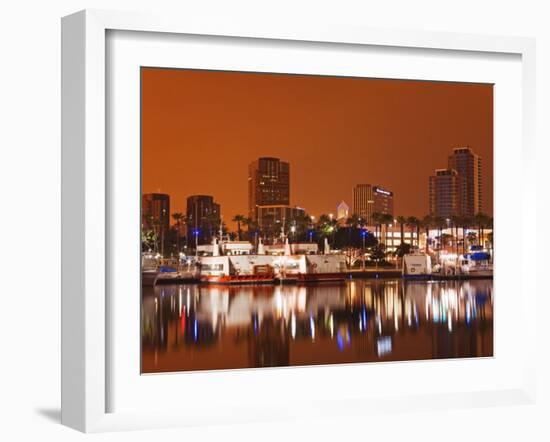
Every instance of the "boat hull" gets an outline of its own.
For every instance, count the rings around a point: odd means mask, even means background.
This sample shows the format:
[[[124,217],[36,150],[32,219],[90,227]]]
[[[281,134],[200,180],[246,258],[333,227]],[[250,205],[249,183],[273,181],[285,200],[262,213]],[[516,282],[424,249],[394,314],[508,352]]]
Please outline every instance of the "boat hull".
[[[142,273],[142,286],[147,287],[154,287],[156,283],[158,278],[159,272],[155,271],[145,271],[143,272]]]
[[[206,275],[201,275],[201,283],[214,284],[235,285],[246,284],[252,285],[259,284],[275,284],[275,276],[272,274],[259,275],[259,274],[249,274],[245,275],[226,275],[222,276]]]
[[[347,274],[342,272],[334,272],[332,273],[311,273],[299,274],[297,280],[298,282],[305,283],[334,282],[342,282],[346,280]]]

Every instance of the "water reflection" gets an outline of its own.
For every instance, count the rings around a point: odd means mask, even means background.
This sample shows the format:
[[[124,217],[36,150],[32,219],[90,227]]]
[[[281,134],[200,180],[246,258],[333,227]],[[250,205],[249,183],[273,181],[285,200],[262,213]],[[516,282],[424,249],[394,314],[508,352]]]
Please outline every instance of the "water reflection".
[[[193,285],[158,286],[153,290],[144,289],[142,308],[142,370],[149,372],[278,366],[462,357],[491,356],[493,351],[493,297],[492,280],[430,282],[353,280],[340,285],[294,286],[246,286],[236,287]]]

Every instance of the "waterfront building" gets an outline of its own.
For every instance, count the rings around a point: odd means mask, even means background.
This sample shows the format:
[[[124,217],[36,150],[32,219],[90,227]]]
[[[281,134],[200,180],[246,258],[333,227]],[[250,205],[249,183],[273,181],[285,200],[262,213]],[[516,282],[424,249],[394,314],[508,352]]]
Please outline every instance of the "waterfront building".
[[[170,220],[170,198],[168,194],[156,193],[151,193],[147,194],[143,194],[141,204],[142,226],[142,231],[153,231],[163,244],[168,235]]]
[[[350,209],[348,205],[343,201],[342,201],[337,205],[336,210],[336,220],[341,221],[345,222],[350,215]]]
[[[373,229],[372,234],[377,238],[380,243],[384,244],[386,252],[391,253],[395,252],[402,241],[407,244],[418,246],[418,240],[416,230],[408,226],[404,226],[403,231],[403,238],[401,238],[401,226],[397,223],[393,223],[383,227],[379,230]]]
[[[460,215],[470,217],[483,212],[482,187],[482,163],[480,157],[473,152],[469,147],[460,147],[454,149],[452,154],[448,158],[448,169],[455,170],[461,178],[460,199]]]
[[[372,225],[373,223],[372,215],[375,213],[386,214],[393,216],[393,200],[394,196],[393,192],[376,185],[366,184],[357,184],[353,190],[353,213],[357,215],[361,218],[367,221],[367,224]]]
[[[429,177],[429,209],[430,215],[447,219],[453,216],[458,216],[462,215],[462,198],[463,180],[456,170],[452,169],[436,169],[435,174]]]
[[[186,211],[187,221],[187,236],[191,246],[196,243],[201,244],[211,243],[213,237],[218,231],[221,220],[221,206],[215,202],[213,197],[209,195],[194,195],[187,198],[187,207]]]
[[[262,157],[250,163],[248,173],[248,196],[249,218],[255,221],[259,221],[258,216],[258,206],[288,206],[290,203],[290,167],[288,162],[281,161],[279,158],[266,157]]]

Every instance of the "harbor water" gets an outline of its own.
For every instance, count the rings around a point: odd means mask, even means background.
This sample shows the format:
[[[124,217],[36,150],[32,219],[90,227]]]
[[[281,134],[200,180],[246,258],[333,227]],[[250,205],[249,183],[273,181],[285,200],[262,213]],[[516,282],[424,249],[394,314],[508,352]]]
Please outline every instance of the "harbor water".
[[[400,279],[357,279],[335,284],[301,285],[221,286],[198,284],[159,285],[142,289],[142,373],[148,373],[285,366],[294,366],[452,358],[489,357],[493,355],[493,279],[450,281],[404,281]]]

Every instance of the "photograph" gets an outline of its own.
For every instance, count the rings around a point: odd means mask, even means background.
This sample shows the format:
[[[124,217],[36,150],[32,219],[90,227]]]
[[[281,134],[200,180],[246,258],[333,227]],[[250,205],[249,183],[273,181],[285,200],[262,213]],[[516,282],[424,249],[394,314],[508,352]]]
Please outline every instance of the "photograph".
[[[141,374],[199,371],[493,357],[493,200],[494,84],[283,73],[140,67],[141,237]]]

